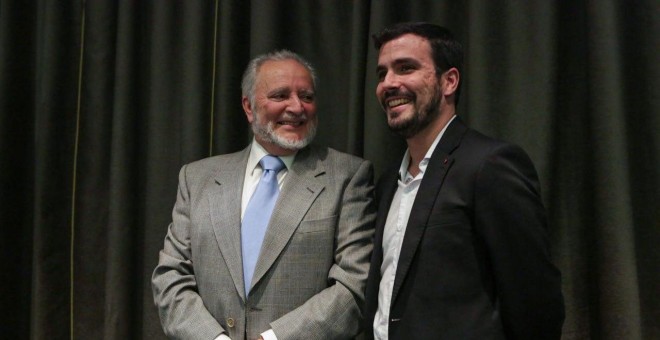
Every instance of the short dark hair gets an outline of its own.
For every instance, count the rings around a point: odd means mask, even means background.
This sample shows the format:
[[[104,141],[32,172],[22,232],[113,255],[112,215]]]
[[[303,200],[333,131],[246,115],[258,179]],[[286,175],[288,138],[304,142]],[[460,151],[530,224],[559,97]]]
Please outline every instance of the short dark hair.
[[[406,34],[413,34],[428,40],[431,48],[433,61],[435,65],[436,73],[438,77],[443,73],[451,68],[456,68],[462,75],[463,67],[463,50],[462,46],[454,37],[450,30],[441,26],[425,22],[408,22],[404,23],[399,23],[393,26],[386,28],[372,36],[375,48],[378,50],[386,43],[399,37]],[[455,103],[457,104],[459,99],[462,81],[459,81],[458,87],[455,93]]]

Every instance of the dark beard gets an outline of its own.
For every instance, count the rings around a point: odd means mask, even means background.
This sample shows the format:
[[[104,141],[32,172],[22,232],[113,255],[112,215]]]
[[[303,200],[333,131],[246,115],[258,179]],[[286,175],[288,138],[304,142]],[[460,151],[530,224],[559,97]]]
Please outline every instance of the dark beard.
[[[440,98],[437,94],[437,90],[431,101],[427,107],[414,112],[414,114],[411,118],[396,125],[392,125],[388,124],[390,130],[406,139],[410,138],[414,136],[425,128],[438,117],[439,113]]]

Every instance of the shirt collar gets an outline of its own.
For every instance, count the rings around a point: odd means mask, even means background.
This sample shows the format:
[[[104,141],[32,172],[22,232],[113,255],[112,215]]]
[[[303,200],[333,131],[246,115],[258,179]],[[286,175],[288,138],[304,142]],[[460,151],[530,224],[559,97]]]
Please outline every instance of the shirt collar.
[[[447,128],[456,117],[456,115],[454,115],[439,133],[434,140],[434,141],[427,151],[423,159],[419,165],[420,173],[419,175],[423,176],[432,155],[434,151],[445,132]],[[408,168],[411,160],[410,155],[409,149],[406,149],[401,165],[399,169],[399,179],[405,179],[408,172]]]
[[[249,169],[249,173],[252,174],[259,164],[259,161],[265,156],[269,153],[254,139],[252,140],[250,153],[248,159],[247,165],[247,169]],[[287,170],[292,166],[296,153],[286,156],[278,156],[285,166]]]

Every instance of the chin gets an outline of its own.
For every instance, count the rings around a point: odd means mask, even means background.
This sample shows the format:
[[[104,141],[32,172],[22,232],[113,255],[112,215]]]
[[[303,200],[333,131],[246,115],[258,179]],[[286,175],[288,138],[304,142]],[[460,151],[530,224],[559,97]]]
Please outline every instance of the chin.
[[[408,125],[409,125],[407,120],[399,119],[393,119],[388,121],[388,126],[393,129],[396,129],[404,127]]]
[[[284,149],[291,150],[299,150],[305,147],[310,143],[312,138],[310,138],[308,134],[303,135],[289,136],[281,135],[277,134],[272,136],[272,140],[274,144]]]
[[[309,125],[299,131],[294,132],[278,131],[278,129],[274,129],[273,123],[265,126],[252,123],[253,133],[266,143],[271,144],[283,149],[295,151],[306,147],[313,139],[316,133],[316,125]]]
[[[275,135],[276,139],[285,141],[293,143],[297,143],[298,142],[306,139],[307,134],[292,134],[288,133],[286,134],[279,134]]]

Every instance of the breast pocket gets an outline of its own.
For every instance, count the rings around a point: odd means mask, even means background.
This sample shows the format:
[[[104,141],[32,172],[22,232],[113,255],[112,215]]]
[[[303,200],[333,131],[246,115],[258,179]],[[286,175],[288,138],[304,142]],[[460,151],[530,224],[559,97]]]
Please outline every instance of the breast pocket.
[[[281,261],[295,269],[290,269],[299,272],[302,276],[299,277],[300,280],[307,280],[310,284],[313,282],[325,282],[328,271],[333,262],[335,245],[335,233],[337,216],[332,216],[327,218],[303,221],[294,234],[286,249],[285,256]]]
[[[334,227],[336,226],[337,220],[337,214],[329,217],[320,219],[302,221],[296,233],[300,234],[309,233],[313,233],[327,231],[334,231]]]
[[[424,282],[428,285],[440,288],[420,291],[421,298],[428,299],[470,299],[474,293],[480,291],[480,254],[482,250],[476,248],[479,244],[470,221],[470,216],[461,209],[434,212],[429,218],[419,249],[419,263],[417,271],[421,277],[419,282]]]
[[[465,228],[469,228],[469,219],[463,210],[457,209],[453,209],[449,210],[443,210],[431,213],[428,220],[427,225],[427,229],[443,227],[444,226],[464,226]]]

